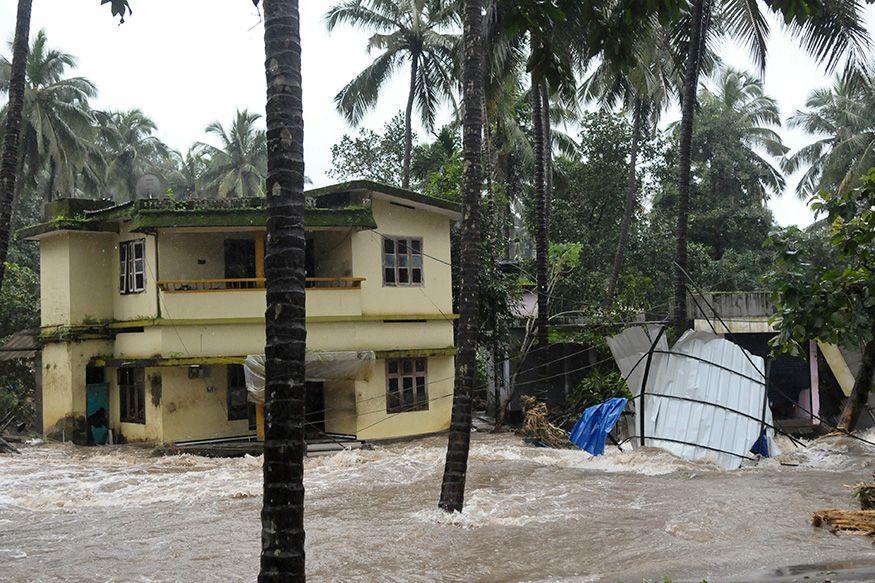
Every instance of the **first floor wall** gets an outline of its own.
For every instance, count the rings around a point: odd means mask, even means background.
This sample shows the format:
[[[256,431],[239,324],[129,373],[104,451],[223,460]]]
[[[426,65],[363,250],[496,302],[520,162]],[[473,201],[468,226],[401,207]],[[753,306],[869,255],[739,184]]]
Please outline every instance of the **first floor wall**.
[[[88,367],[112,354],[113,346],[109,340],[46,344],[43,354],[43,384],[42,403],[46,434],[55,438],[84,443],[88,442],[87,400],[89,385],[101,385],[107,397],[107,423],[117,441],[162,443],[254,435],[255,428],[248,419],[229,420],[229,364],[215,364],[195,367],[185,366],[142,366],[137,378],[142,379],[141,400],[143,411],[143,422],[122,421],[122,389],[119,385],[119,366]],[[452,355],[419,357],[427,361],[426,392],[427,405],[414,411],[392,411],[388,402],[387,359],[377,359],[364,380],[321,380],[323,399],[320,423],[325,433],[353,435],[360,439],[384,439],[426,434],[449,429],[454,383],[454,363]],[[415,357],[416,349],[404,354]]]

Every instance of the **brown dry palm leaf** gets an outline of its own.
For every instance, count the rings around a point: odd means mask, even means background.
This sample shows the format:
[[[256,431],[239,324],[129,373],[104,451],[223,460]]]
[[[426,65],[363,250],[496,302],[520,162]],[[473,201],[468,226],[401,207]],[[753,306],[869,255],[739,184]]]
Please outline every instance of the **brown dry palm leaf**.
[[[554,448],[566,448],[571,446],[568,433],[552,424],[548,418],[548,411],[546,405],[530,396],[523,396],[521,400],[524,416],[523,426],[516,432],[520,436],[539,440]]]

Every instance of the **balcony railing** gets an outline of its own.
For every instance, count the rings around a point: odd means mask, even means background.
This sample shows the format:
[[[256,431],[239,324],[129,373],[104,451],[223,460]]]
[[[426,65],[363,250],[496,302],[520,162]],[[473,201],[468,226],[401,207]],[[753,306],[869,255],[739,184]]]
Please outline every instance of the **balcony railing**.
[[[209,279],[187,280],[158,280],[158,288],[165,293],[198,293],[263,290],[265,286],[265,278],[237,278],[233,279]],[[305,279],[305,287],[309,289],[339,290],[350,289],[360,289],[362,283],[367,278],[345,277],[336,278],[318,277]]]

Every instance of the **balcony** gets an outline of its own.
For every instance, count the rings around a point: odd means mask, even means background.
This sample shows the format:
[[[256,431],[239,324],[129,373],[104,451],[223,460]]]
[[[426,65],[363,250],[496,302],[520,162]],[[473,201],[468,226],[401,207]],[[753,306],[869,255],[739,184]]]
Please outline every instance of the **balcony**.
[[[158,240],[158,264],[160,268],[157,284],[160,296],[162,318],[178,320],[218,320],[262,319],[266,308],[265,289],[265,234],[263,230],[218,231],[162,232]],[[365,278],[354,277],[349,231],[341,230],[307,232],[306,265],[306,300],[308,317],[344,317],[362,315],[361,289]]]
[[[158,280],[161,299],[162,318],[182,320],[201,319],[218,320],[248,318],[262,318],[266,309],[265,278],[227,278],[223,279],[179,280]],[[308,317],[341,316],[361,316],[361,287],[366,278],[346,277],[331,278],[325,277],[306,278],[306,308]]]

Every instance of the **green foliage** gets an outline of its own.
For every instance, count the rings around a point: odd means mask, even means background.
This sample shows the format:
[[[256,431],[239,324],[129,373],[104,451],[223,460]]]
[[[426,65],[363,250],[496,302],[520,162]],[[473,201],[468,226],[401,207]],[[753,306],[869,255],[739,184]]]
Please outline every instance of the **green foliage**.
[[[804,173],[797,186],[797,194],[804,199],[821,190],[845,190],[858,185],[867,168],[875,165],[875,61],[864,70],[863,79],[854,79],[842,74],[837,75],[831,87],[817,89],[809,95],[804,110],[798,111],[788,119],[788,126],[803,129],[817,138],[783,161],[783,168],[788,174],[804,169]]]
[[[0,296],[0,342],[5,342],[10,335],[23,329],[39,326],[39,299],[40,295],[38,274],[28,267],[7,262],[6,271]]]
[[[825,214],[825,232],[803,232],[793,228],[774,234],[770,241],[777,253],[776,265],[768,277],[771,288],[776,292],[778,313],[773,323],[779,331],[772,344],[776,351],[787,351],[793,354],[800,354],[802,343],[815,339],[846,346],[858,346],[872,340],[875,323],[875,179],[874,167],[863,180],[863,186],[847,192],[824,192],[815,197],[811,205],[816,212]]]
[[[266,131],[256,126],[262,116],[244,109],[238,110],[232,123],[226,128],[219,122],[212,122],[206,129],[206,133],[219,141],[218,147],[207,144],[198,144],[197,148],[203,157],[203,172],[199,178],[203,181],[203,189],[219,198],[234,197],[238,198],[261,197],[265,196],[267,169],[267,148]],[[199,165],[199,160],[193,157],[185,162],[195,166]]]
[[[332,167],[328,172],[329,176],[336,180],[365,179],[372,180],[394,186],[400,186],[402,182],[402,172],[404,152],[404,121],[403,114],[399,112],[388,122],[383,127],[381,132],[375,132],[366,128],[361,128],[357,136],[344,135],[340,142],[331,147]]]
[[[632,398],[632,395],[625,381],[620,374],[615,371],[605,373],[597,370],[581,380],[579,384],[567,393],[566,402],[569,408],[576,411],[582,411],[589,407],[603,402],[611,398],[618,397]]]

